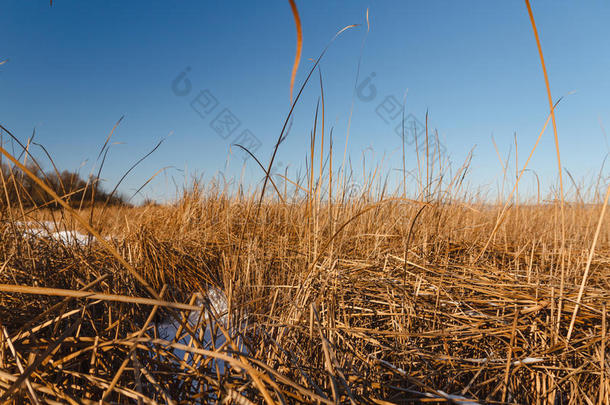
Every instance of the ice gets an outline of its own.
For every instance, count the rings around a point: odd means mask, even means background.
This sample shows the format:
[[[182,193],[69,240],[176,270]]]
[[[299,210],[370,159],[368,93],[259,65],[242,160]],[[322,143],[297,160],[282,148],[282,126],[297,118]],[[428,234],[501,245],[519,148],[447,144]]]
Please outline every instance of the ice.
[[[193,295],[196,297],[194,305],[199,306],[203,309],[205,309],[202,316],[201,311],[191,311],[188,317],[188,323],[203,344],[205,349],[212,350],[226,344],[226,338],[219,326],[225,329],[229,335],[233,338],[235,330],[229,327],[228,301],[223,291],[214,287],[209,287],[206,293],[207,300],[198,292]],[[174,320],[169,319],[158,325],[160,337],[168,341],[173,341],[185,345],[192,345],[192,339],[189,334],[182,331],[181,336],[176,336],[180,325]],[[192,356],[183,350],[175,349],[174,354],[178,357],[187,361],[192,360]],[[221,373],[225,366],[224,361],[216,360],[214,364],[218,364]],[[239,345],[240,339],[232,340]],[[243,351],[242,347],[238,348]]]
[[[450,394],[444,392],[438,389],[438,393],[442,395],[445,399],[449,399],[461,405],[479,405],[479,403],[467,398],[460,395]]]

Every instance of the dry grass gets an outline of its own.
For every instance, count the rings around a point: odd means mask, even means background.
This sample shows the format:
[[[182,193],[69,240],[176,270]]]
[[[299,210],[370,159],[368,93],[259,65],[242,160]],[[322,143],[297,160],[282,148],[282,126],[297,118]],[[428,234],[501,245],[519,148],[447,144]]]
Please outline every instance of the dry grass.
[[[251,213],[257,208],[257,198],[226,197],[218,190],[195,189],[173,204],[135,208],[112,208],[104,223],[95,224],[106,235],[113,235],[111,244],[152,287],[170,301],[188,302],[193,292],[206,292],[211,285],[221,288],[230,300],[229,322],[217,322],[213,307],[201,307],[212,313],[199,319],[223,330],[230,343],[197,341],[199,324],[187,344],[160,337],[156,323],[171,316],[165,303],[143,305],[109,300],[100,294],[146,296],[146,290],[99,244],[66,246],[50,239],[23,237],[9,217],[3,223],[0,283],[99,292],[87,300],[80,293],[66,298],[10,292],[0,293],[3,336],[0,346],[0,386],[5,393],[14,388],[13,401],[68,402],[114,402],[179,403],[206,402],[221,398],[228,402],[399,403],[420,400],[445,402],[448,393],[482,401],[520,403],[571,403],[607,401],[610,390],[606,376],[605,320],[610,262],[610,226],[603,220],[570,340],[566,338],[603,204],[565,204],[566,266],[563,295],[559,295],[561,266],[560,209],[555,205],[525,205],[509,210],[484,254],[477,258],[497,222],[501,207],[464,202],[361,198],[333,204],[309,199],[264,203],[255,222]],[[39,211],[31,215],[61,220],[61,211]],[[176,355],[176,349],[190,351],[194,356]],[[112,381],[122,364],[123,373]],[[225,361],[224,368],[214,358]]]
[[[323,84],[310,143],[306,172],[301,180],[269,175],[292,111],[320,59],[316,61],[293,101],[293,87],[302,47],[301,23],[295,3],[290,1],[297,30],[297,49],[290,87],[292,106],[268,165],[256,161],[265,173],[262,191],[244,195],[217,184],[195,184],[172,204],[131,207],[92,205],[82,211],[71,206],[20,161],[0,146],[0,153],[11,161],[10,172],[25,174],[61,208],[35,207],[13,186],[17,198],[9,197],[10,180],[2,176],[0,229],[0,403],[221,403],[225,404],[278,403],[357,404],[425,403],[610,403],[607,343],[607,309],[610,268],[610,225],[605,212],[610,191],[602,173],[591,189],[575,189],[572,203],[561,179],[559,194],[550,193],[547,202],[525,203],[519,199],[518,184],[551,118],[558,152],[559,147],[548,78],[549,117],[523,167],[518,167],[510,196],[494,203],[462,188],[469,160],[454,172],[426,127],[425,150],[417,150],[417,169],[408,173],[403,149],[402,183],[391,193],[377,169],[372,170],[355,196],[349,190],[350,177],[344,164],[333,170],[332,134],[325,139]],[[55,229],[86,233],[91,243],[63,242],[50,236]],[[52,226],[52,230],[35,235],[24,230],[24,223]],[[163,326],[174,321],[177,332],[168,336]],[[104,156],[112,131],[99,154]],[[506,180],[509,163],[501,162]],[[417,182],[407,187],[407,174]],[[543,68],[542,48],[535,34]],[[534,31],[534,16],[526,1]],[[227,307],[217,304],[222,295]]]

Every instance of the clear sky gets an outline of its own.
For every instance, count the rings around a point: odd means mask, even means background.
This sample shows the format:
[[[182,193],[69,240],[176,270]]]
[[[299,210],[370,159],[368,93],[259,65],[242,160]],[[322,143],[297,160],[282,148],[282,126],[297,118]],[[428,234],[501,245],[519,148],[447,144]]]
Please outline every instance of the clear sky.
[[[199,173],[206,179],[220,171],[240,176],[243,156],[235,150],[229,157],[230,144],[246,130],[261,143],[255,154],[267,162],[289,108],[289,81],[296,46],[294,23],[288,2],[217,1],[53,1],[6,1],[0,3],[1,58],[9,61],[0,66],[0,122],[24,141],[36,129],[36,141],[44,144],[61,168],[78,169],[87,174],[113,124],[122,116],[103,176],[110,188],[132,164],[164,138],[164,144],[129,176],[123,189],[129,195],[160,168],[173,165],[143,193],[156,199],[173,193],[173,182],[184,185],[184,177]],[[334,127],[335,161],[341,161],[352,99],[354,103],[348,150],[357,173],[365,155],[367,168],[384,160],[383,169],[399,177],[401,141],[394,131],[397,122],[379,116],[379,105],[391,95],[401,102],[407,88],[406,113],[423,123],[426,112],[456,168],[475,146],[470,183],[495,190],[503,173],[491,140],[492,134],[503,156],[507,156],[516,132],[521,164],[548,116],[548,104],[540,62],[525,4],[519,1],[492,2],[486,1],[297,1],[303,25],[303,57],[295,88],[300,85],[318,55],[337,31],[349,24],[364,24],[343,33],[330,47],[321,64],[325,93],[327,131]],[[556,111],[563,164],[577,180],[596,176],[609,149],[601,127],[610,128],[610,2],[538,1],[533,4],[554,98],[566,96]],[[317,73],[297,106],[290,134],[280,148],[278,162],[294,174],[303,166],[320,91]],[[547,132],[531,164],[546,186],[553,185],[557,172],[552,130]],[[353,97],[359,58],[362,56],[359,83],[369,77],[374,88],[362,86],[358,97]],[[250,159],[242,170],[253,185],[262,174]],[[184,71],[191,87],[175,79]],[[370,32],[366,35],[366,9],[370,12]],[[414,154],[409,153],[407,165],[414,168]],[[532,176],[523,183],[533,191]]]

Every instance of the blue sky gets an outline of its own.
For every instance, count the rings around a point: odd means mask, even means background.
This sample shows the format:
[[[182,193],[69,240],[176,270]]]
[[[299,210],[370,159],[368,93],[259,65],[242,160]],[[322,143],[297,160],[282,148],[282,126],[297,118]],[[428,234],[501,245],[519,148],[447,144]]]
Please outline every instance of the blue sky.
[[[128,177],[122,190],[129,195],[160,168],[173,166],[143,191],[153,199],[171,195],[190,175],[199,174],[208,179],[220,170],[256,185],[262,174],[251,160],[243,167],[240,153],[229,155],[230,143],[246,129],[261,142],[255,154],[267,162],[289,108],[289,81],[295,50],[294,24],[288,1],[254,2],[149,1],[145,2],[55,0],[52,8],[47,1],[8,1],[0,4],[0,23],[3,35],[0,58],[10,60],[0,67],[0,122],[24,141],[36,129],[36,141],[45,145],[60,168],[88,171],[107,135],[120,116],[126,116],[116,131],[103,176],[110,188],[132,164],[165,137],[163,145]],[[325,91],[326,131],[333,127],[336,163],[342,160],[350,107],[354,103],[348,148],[356,173],[361,173],[363,153],[368,167],[383,162],[384,171],[399,177],[401,143],[392,123],[388,124],[377,114],[378,106],[390,95],[401,101],[407,88],[406,111],[422,123],[426,113],[457,168],[474,146],[470,184],[495,192],[503,174],[491,140],[492,134],[505,158],[517,134],[521,164],[546,120],[548,104],[540,63],[525,4],[519,1],[503,2],[410,1],[406,2],[322,1],[297,1],[303,25],[303,57],[296,85],[301,84],[315,59],[337,31],[349,24],[364,24],[345,32],[331,45],[321,64]],[[533,4],[554,98],[566,96],[558,109],[557,118],[563,164],[577,180],[596,176],[609,149],[599,122],[610,130],[610,27],[610,5],[605,2],[540,1]],[[278,162],[294,175],[303,167],[320,91],[317,73],[297,106],[289,136],[280,148]],[[548,131],[530,165],[548,187],[556,183],[557,170],[552,131]],[[369,102],[354,96],[358,58],[362,57],[359,82],[372,75],[377,95]],[[224,139],[212,128],[214,119],[226,109],[240,122],[235,132]],[[177,95],[171,84],[185,68],[192,88],[186,95]],[[216,107],[202,117],[190,105],[199,96],[198,101]],[[415,155],[409,150],[406,166],[415,167]],[[370,11],[370,30],[362,47],[366,33],[365,14]],[[524,178],[524,189],[533,191],[533,178]]]

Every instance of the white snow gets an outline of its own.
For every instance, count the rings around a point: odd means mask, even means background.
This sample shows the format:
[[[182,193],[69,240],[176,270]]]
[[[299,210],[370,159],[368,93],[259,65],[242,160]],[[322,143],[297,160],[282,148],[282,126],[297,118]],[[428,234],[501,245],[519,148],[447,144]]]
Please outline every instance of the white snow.
[[[66,245],[85,245],[91,241],[95,241],[94,237],[89,238],[89,236],[74,230],[61,229],[58,224],[51,221],[46,221],[36,222],[31,221],[27,222],[17,222],[15,223],[18,227],[23,229],[23,235],[31,237],[40,238],[51,239]]]
[[[499,359],[479,358],[478,359],[473,358],[469,358],[461,360],[472,363],[485,363],[500,364],[504,363],[505,365],[506,360],[498,358]],[[527,357],[521,360],[516,360],[511,363],[513,366],[520,365],[534,364],[535,363],[543,362],[546,360],[543,358]]]
[[[542,358],[536,358],[528,357],[521,360],[514,361],[511,365],[530,364],[546,361]]]
[[[207,291],[207,304],[203,296],[198,292],[194,294],[196,298],[194,305],[204,308],[209,304],[212,316],[209,315],[209,311],[204,311],[203,320],[201,317],[201,311],[191,311],[188,317],[188,322],[203,344],[206,349],[218,348],[226,343],[226,337],[216,325],[222,326],[229,334],[234,335],[234,330],[228,329],[229,325],[228,318],[228,301],[223,291],[217,288],[209,287]],[[168,341],[174,341],[186,345],[192,345],[191,337],[182,330],[181,336],[177,336],[179,325],[173,320],[168,320],[158,325],[160,337]],[[190,355],[181,350],[175,349],[174,352],[178,357],[187,361]],[[216,360],[221,372],[224,368],[224,361]],[[240,339],[234,340],[239,346]],[[245,350],[241,346],[239,350]]]
[[[438,393],[446,399],[450,399],[455,402],[461,405],[479,405],[479,403],[467,398],[460,395],[450,394],[443,392],[445,391],[438,390]],[[435,395],[427,394],[427,396],[432,397],[438,397]]]

